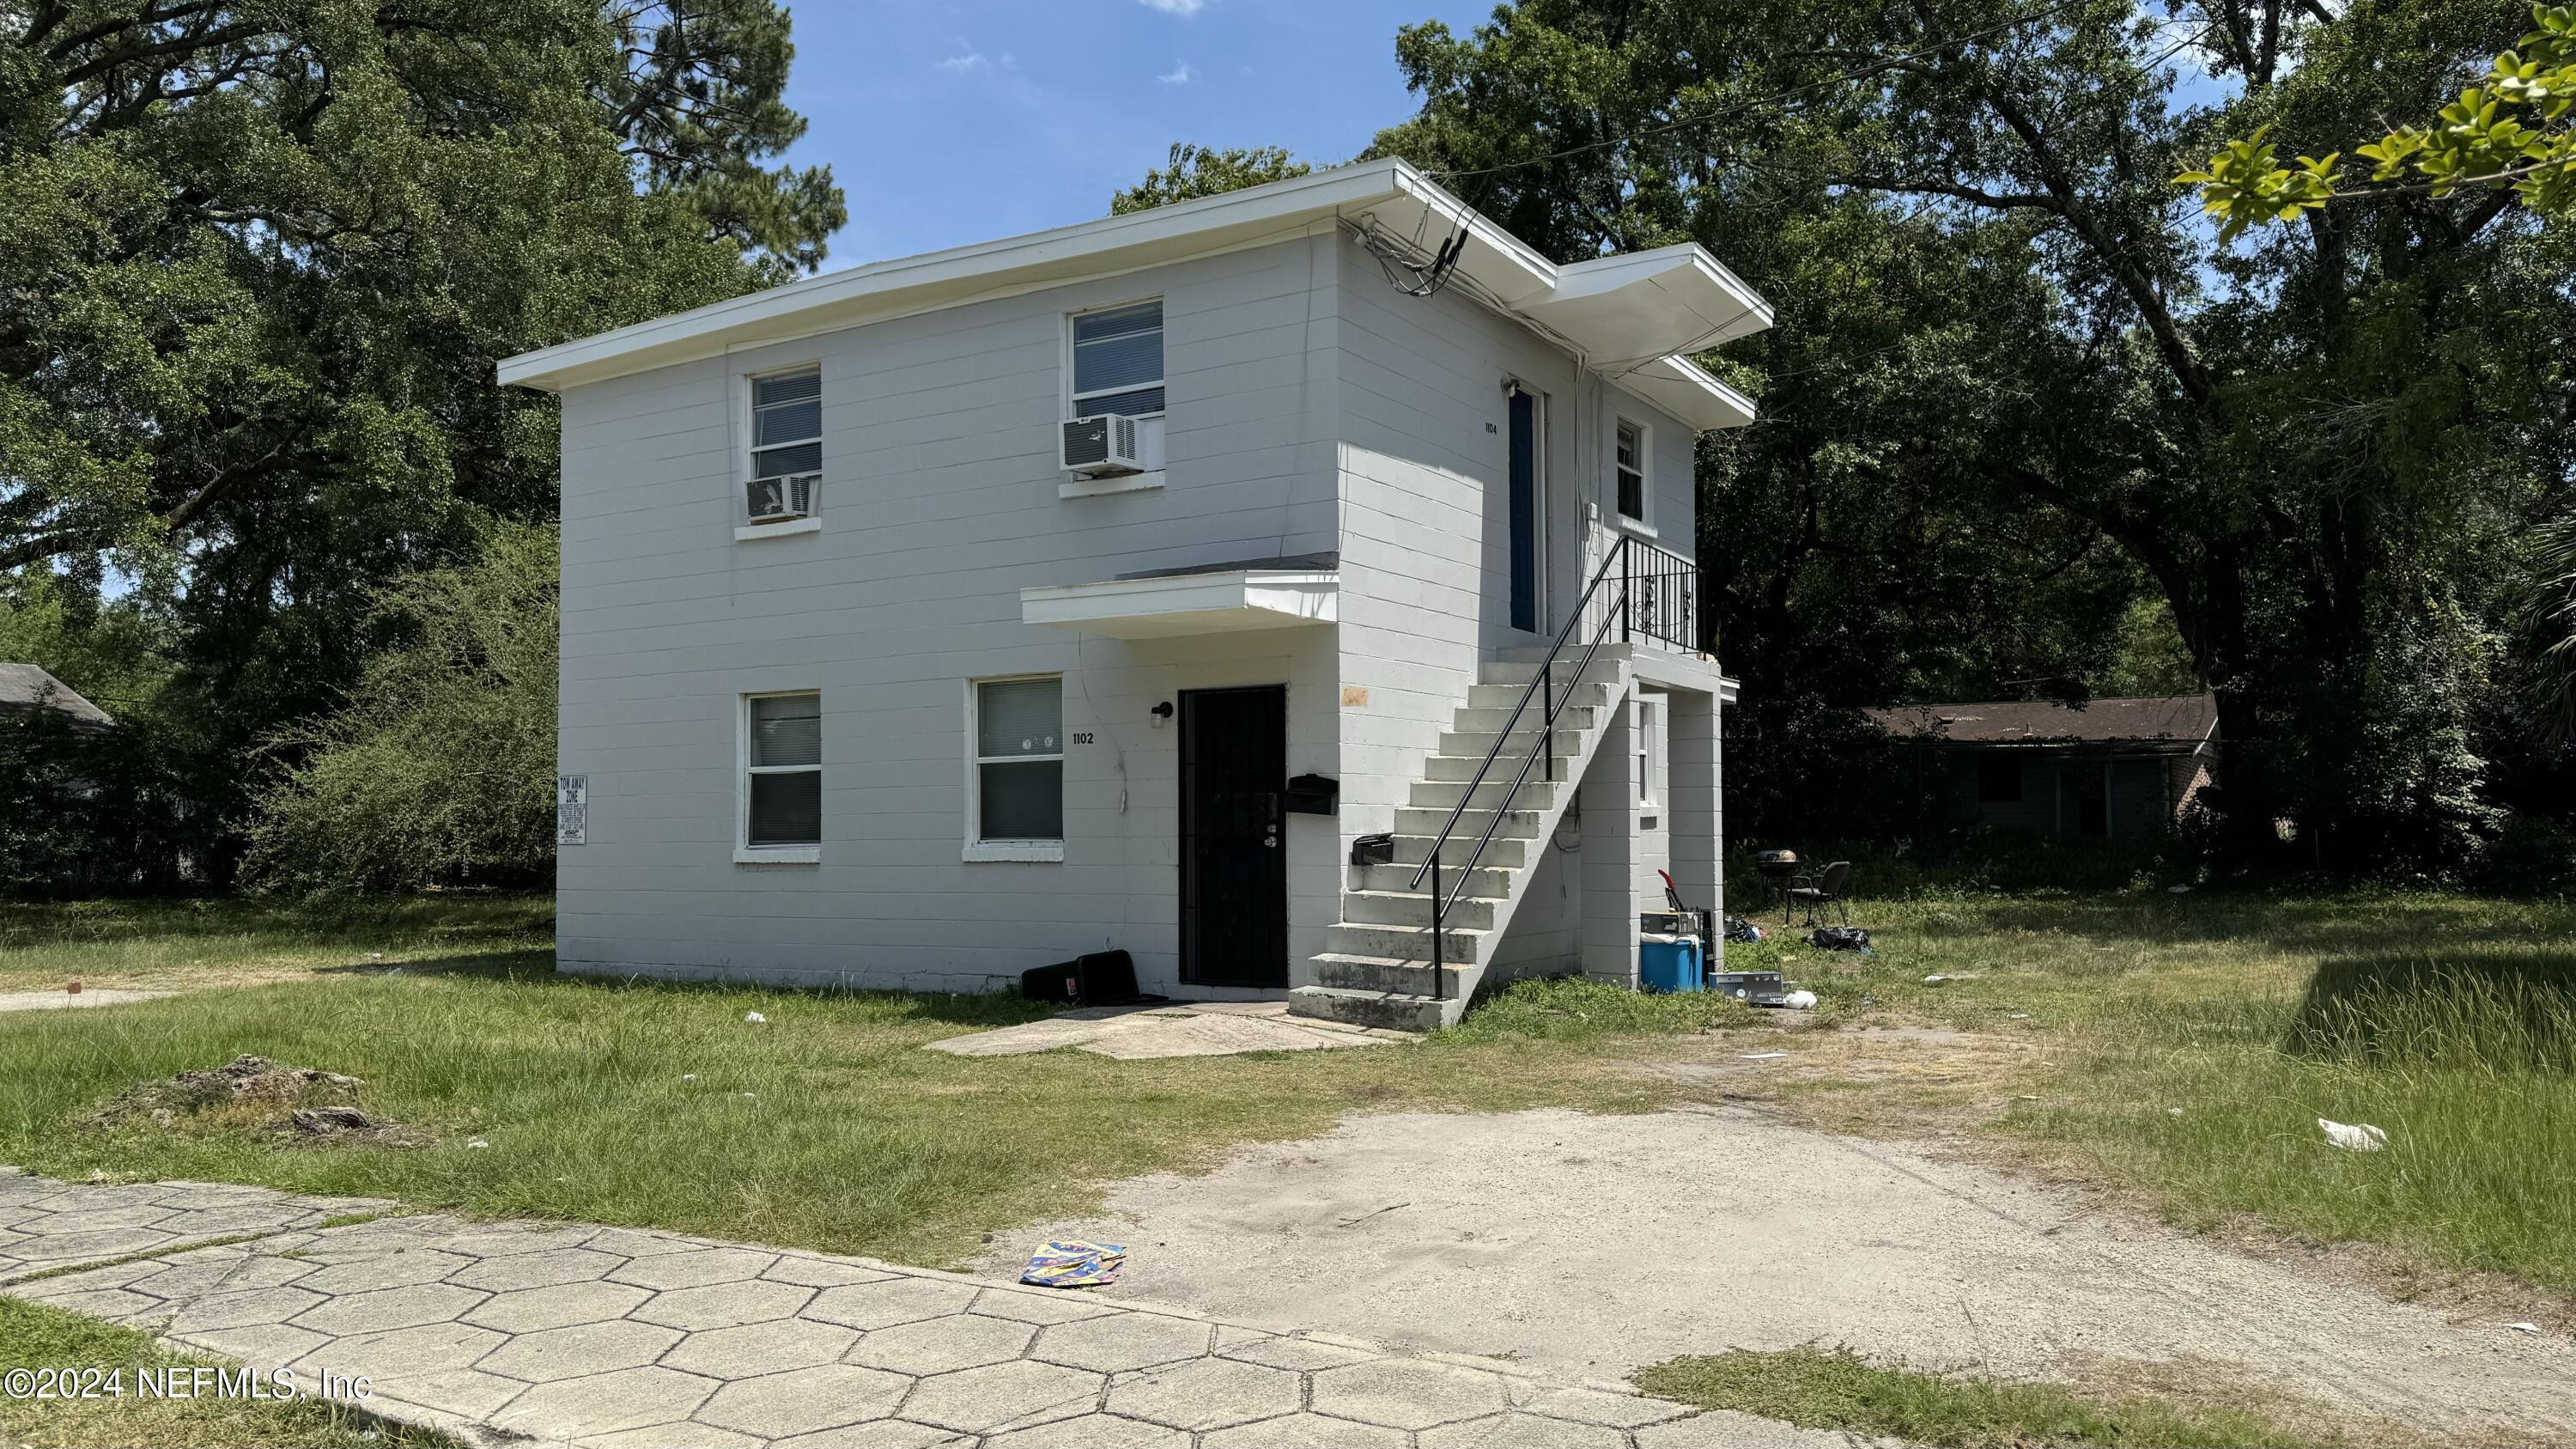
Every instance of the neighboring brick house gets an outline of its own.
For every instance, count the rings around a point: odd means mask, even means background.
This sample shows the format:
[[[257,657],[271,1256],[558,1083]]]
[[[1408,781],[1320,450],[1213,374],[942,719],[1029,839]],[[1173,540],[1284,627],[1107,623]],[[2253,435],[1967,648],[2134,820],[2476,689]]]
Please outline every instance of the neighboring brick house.
[[[1958,796],[1990,827],[2052,836],[2132,840],[2168,831],[2209,781],[2218,743],[2216,702],[2210,695],[2101,698],[2074,707],[2052,702],[1990,702],[1906,706],[1866,712],[1896,740],[1926,753]]]
[[[1554,970],[1633,980],[1637,919],[1668,864],[1694,903],[1720,903],[1719,708],[1734,688],[1700,647],[1693,449],[1701,432],[1749,424],[1752,404],[1688,359],[1771,323],[1766,303],[1695,244],[1555,264],[1400,161],[1379,161],[1038,234],[861,266],[504,361],[500,379],[563,398],[561,764],[569,824],[558,864],[558,957],[565,970],[980,991],[1085,950],[1129,949],[1145,989],[1195,997],[1285,997],[1296,1012],[1417,1028],[1451,1020],[1480,981]],[[1580,624],[1547,689],[1513,714],[1561,630]],[[1419,870],[1437,844],[1444,870],[1441,932]],[[1565,706],[1553,732],[1536,729],[1543,701]]]

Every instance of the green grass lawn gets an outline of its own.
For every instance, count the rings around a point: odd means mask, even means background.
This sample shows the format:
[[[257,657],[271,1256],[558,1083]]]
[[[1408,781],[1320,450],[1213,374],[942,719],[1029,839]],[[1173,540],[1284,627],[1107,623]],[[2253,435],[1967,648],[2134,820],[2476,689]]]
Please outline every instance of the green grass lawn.
[[[52,1176],[240,1180],[307,1192],[396,1196],[413,1205],[668,1227],[728,1237],[950,1264],[971,1256],[991,1230],[1092,1205],[1100,1184],[1127,1175],[1208,1164],[1235,1142],[1316,1134],[1350,1110],[1414,1105],[1486,1110],[1554,1103],[1619,1111],[1668,1101],[1672,1087],[1626,1071],[1589,1040],[1454,1040],[1335,1051],[1125,1063],[1078,1051],[978,1060],[916,1050],[924,1042],[1043,1015],[1016,998],[794,992],[558,977],[536,956],[426,974],[358,975],[238,988],[96,1010],[0,1014],[0,1158]],[[364,1077],[367,1108],[430,1133],[432,1145],[410,1148],[296,1146],[238,1121],[200,1134],[136,1120],[102,1128],[84,1120],[118,1090],[247,1052]]]
[[[320,970],[469,964],[552,949],[552,903],[544,897],[451,894],[384,901],[305,903],[247,900],[105,900],[35,905],[0,903],[0,991],[59,989],[75,978],[87,985],[163,989],[297,977]]]
[[[103,1371],[81,1382],[88,1395],[47,1399],[0,1394],[0,1445],[41,1445],[51,1449],[106,1449],[110,1446],[159,1446],[163,1449],[221,1449],[255,1444],[270,1449],[453,1449],[455,1440],[426,1430],[377,1422],[329,1401],[211,1397],[182,1399],[148,1397],[136,1376],[143,1370],[227,1366],[217,1358],[168,1350],[145,1334],[65,1311],[0,1297],[0,1371],[59,1369],[67,1366]],[[112,1381],[122,1392],[104,1393]]]
[[[56,1175],[233,1179],[317,1192],[393,1195],[417,1205],[643,1224],[936,1263],[956,1263],[1008,1225],[1088,1207],[1105,1181],[1211,1163],[1237,1142],[1316,1134],[1347,1112],[1395,1107],[1648,1109],[1694,1089],[1636,1070],[1640,1057],[1740,1052],[1732,1029],[1763,1030],[1805,1070],[1778,1074],[1786,1100],[1832,1127],[1893,1132],[1963,1127],[2048,1168],[2130,1188],[2181,1222],[2206,1226],[2255,1217],[2285,1232],[2379,1242],[2438,1270],[2499,1270],[2562,1293],[2576,1287],[2576,964],[2570,907],[2384,892],[2167,894],[2147,884],[2075,893],[1915,883],[1906,899],[1862,901],[1880,949],[1863,958],[1775,940],[1730,953],[1736,966],[1777,963],[1824,997],[1815,1025],[1915,1024],[1974,1034],[1914,1076],[1844,1070],[1880,1033],[1778,1034],[1777,1018],[1701,998],[1645,998],[1567,983],[1524,983],[1427,1043],[1350,1051],[1122,1063],[1078,1052],[970,1060],[914,1050],[923,1042],[1033,1015],[1016,999],[805,993],[555,977],[546,967],[543,902],[470,897],[337,912],[233,905],[19,908],[0,915],[0,982],[81,974],[115,984],[265,983],[98,1011],[0,1014],[0,1159]],[[83,1125],[96,1105],[129,1086],[248,1052],[366,1077],[370,1105],[434,1138],[422,1148],[299,1148],[242,1127],[207,1133]],[[2383,1126],[2390,1150],[2364,1156],[2327,1147],[2319,1117]]]
[[[1797,1349],[1681,1358],[1646,1368],[1632,1377],[1644,1392],[1705,1408],[1734,1410],[1811,1428],[1836,1430],[1950,1449],[2023,1449],[2027,1446],[2154,1446],[2158,1449],[2254,1449],[2343,1443],[2342,1437],[2284,1405],[2211,1403],[2141,1391],[2091,1392],[2054,1384],[2010,1382],[1958,1375],[1937,1375],[1868,1362],[1847,1352]]]
[[[1735,965],[1766,959],[1808,974],[1832,1015],[1847,1020],[1912,1020],[2035,1042],[2011,1076],[1929,1093],[1929,1106],[1957,1110],[2054,1169],[2139,1190],[2177,1222],[2208,1228],[2245,1216],[2305,1237],[2380,1242],[2433,1269],[2508,1272],[2562,1294],[2576,1291],[2576,933],[2576,908],[2438,894],[2166,892],[2142,888],[2075,895],[1930,890],[1866,908],[1879,948],[1863,959],[1776,941],[1730,954]],[[1823,1115],[1864,1127],[1887,1103],[1828,1077],[1805,1094]],[[2389,1150],[2363,1155],[2328,1146],[2317,1118],[2383,1127]]]

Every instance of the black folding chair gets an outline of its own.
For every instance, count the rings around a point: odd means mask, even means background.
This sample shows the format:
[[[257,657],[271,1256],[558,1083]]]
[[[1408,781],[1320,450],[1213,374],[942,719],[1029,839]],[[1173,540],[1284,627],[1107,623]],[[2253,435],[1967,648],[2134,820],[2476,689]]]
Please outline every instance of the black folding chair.
[[[1803,904],[1807,907],[1806,925],[1815,925],[1817,908],[1828,903],[1835,907],[1844,926],[1850,925],[1846,901],[1852,865],[1848,860],[1831,862],[1821,874],[1800,877],[1784,893],[1783,924],[1787,925],[1792,903]]]

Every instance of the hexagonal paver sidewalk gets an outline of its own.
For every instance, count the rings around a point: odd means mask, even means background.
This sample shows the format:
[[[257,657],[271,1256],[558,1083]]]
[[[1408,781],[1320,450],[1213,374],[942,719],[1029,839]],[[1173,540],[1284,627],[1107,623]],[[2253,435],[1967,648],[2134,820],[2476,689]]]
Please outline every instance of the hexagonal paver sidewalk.
[[[65,1265],[152,1252],[223,1238],[308,1230],[331,1218],[391,1209],[389,1200],[295,1197],[260,1188],[218,1184],[160,1183],[73,1185],[13,1173],[0,1179],[0,1282]]]
[[[78,1187],[0,1169],[0,1292],[95,1315],[260,1368],[368,1379],[367,1409],[486,1444],[789,1446],[931,1445],[1012,1449],[1089,1446],[1315,1446],[1578,1445],[1823,1449],[1843,1439],[1642,1397],[1623,1386],[1550,1380],[1493,1360],[1401,1354],[1324,1333],[1277,1333],[1134,1300],[1110,1301],[885,1263],[630,1229],[390,1215],[324,1224],[393,1207],[378,1200],[302,1198],[255,1188],[177,1182]]]

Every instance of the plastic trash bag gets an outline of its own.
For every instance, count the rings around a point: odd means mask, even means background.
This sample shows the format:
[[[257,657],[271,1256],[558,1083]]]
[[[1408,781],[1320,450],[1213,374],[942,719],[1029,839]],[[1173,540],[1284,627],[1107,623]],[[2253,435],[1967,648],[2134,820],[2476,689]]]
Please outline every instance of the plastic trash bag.
[[[2379,1126],[2364,1124],[2345,1124],[2318,1117],[2317,1123],[2331,1145],[2350,1151],[2373,1152],[2385,1149],[2387,1145],[2387,1135]]]

